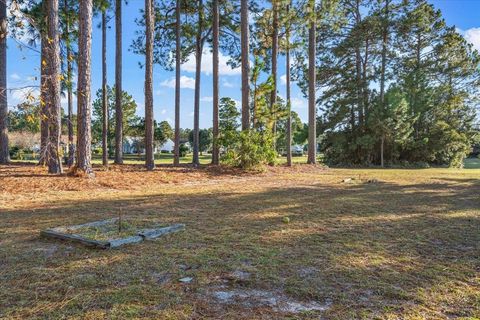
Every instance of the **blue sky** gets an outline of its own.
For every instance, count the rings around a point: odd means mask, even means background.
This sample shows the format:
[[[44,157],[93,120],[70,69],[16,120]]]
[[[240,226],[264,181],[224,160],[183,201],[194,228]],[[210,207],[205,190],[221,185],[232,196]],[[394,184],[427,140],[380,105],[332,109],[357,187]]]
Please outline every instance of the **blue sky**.
[[[138,63],[143,61],[143,56],[133,54],[130,50],[130,46],[138,28],[134,20],[140,16],[140,9],[144,4],[144,0],[130,0],[123,10],[124,37],[123,64],[123,89],[132,95],[138,104],[137,114],[144,116],[144,93],[143,88],[144,70],[140,68]],[[449,25],[455,25],[476,48],[480,50],[480,0],[430,0],[436,7],[441,9],[446,20]],[[36,78],[39,72],[39,55],[32,51],[19,49],[17,45],[13,40],[8,40],[8,88],[15,88],[37,84]],[[173,85],[174,73],[163,70],[159,66],[155,66],[154,75],[154,110],[155,118],[159,121],[167,120],[173,125],[174,115],[174,89]],[[181,115],[181,127],[193,127],[194,71],[194,61],[192,57],[182,68]],[[202,72],[201,89],[200,127],[211,127],[212,119],[212,92],[211,55],[208,49],[204,53]],[[240,70],[231,70],[226,64],[227,57],[221,57],[220,78],[220,97],[228,96],[236,100],[240,100]],[[99,20],[95,17],[92,46],[92,98],[95,98],[95,93],[101,86],[101,32],[97,27]],[[307,118],[307,103],[299,89],[294,85],[292,89],[292,107],[305,122]],[[114,26],[112,20],[111,27],[108,31],[108,79],[109,85],[114,85]],[[14,90],[9,93],[9,106],[14,106],[23,100],[26,94],[24,90]],[[280,57],[279,66],[279,76],[285,75],[284,59]],[[280,81],[278,90],[281,96],[285,96],[285,87],[284,82]]]

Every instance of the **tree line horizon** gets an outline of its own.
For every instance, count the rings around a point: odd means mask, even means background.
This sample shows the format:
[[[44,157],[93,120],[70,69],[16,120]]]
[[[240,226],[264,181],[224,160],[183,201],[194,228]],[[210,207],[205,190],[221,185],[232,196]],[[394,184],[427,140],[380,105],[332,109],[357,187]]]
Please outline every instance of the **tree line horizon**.
[[[153,171],[155,130],[153,111],[153,65],[157,64],[168,70],[175,70],[174,166],[180,164],[180,67],[192,53],[196,59],[193,134],[193,165],[199,166],[200,140],[199,124],[202,54],[207,43],[212,48],[213,82],[212,164],[225,163],[245,167],[263,163],[274,164],[279,148],[286,148],[288,166],[292,163],[292,140],[297,131],[305,130],[309,164],[316,164],[318,141],[326,163],[332,165],[378,165],[407,164],[460,166],[479,136],[475,123],[480,73],[478,54],[455,28],[447,25],[440,12],[425,0],[316,0],[224,1],[145,0],[132,48],[135,53],[143,55],[145,110],[141,128],[144,132],[145,168]],[[30,36],[33,43],[40,42],[41,63],[40,96],[38,103],[41,139],[41,160],[52,174],[63,172],[60,148],[61,120],[60,94],[65,91],[68,100],[66,121],[69,139],[68,166],[87,175],[92,175],[92,131],[91,50],[93,15],[101,15],[102,45],[102,65],[101,112],[95,112],[102,125],[102,163],[108,166],[109,122],[114,122],[114,164],[122,164],[125,124],[122,82],[122,10],[127,0],[88,0],[79,2],[71,0],[13,0],[8,9],[6,1],[0,0],[0,20],[2,24],[0,43],[0,93],[0,163],[9,163],[6,64],[6,41],[8,33],[17,38]],[[241,67],[241,109],[239,114],[232,102],[219,97],[219,53],[228,55],[230,67]],[[106,52],[107,26],[112,18],[115,23],[115,77],[113,118],[110,118]],[[304,127],[292,123],[291,81],[296,82],[308,100],[308,124]],[[286,100],[278,95],[278,58],[285,55]],[[76,126],[74,125],[73,94],[77,96]],[[74,67],[78,74],[75,93],[73,74]],[[21,15],[7,15],[7,9],[19,11]]]

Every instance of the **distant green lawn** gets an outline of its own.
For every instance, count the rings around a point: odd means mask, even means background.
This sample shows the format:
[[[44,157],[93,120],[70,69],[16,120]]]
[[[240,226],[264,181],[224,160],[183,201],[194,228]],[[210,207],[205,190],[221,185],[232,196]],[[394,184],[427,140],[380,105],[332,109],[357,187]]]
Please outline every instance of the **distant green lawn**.
[[[133,154],[124,155],[124,164],[143,164],[145,160],[144,159],[144,155]],[[155,164],[173,164],[173,154],[163,154],[155,154]],[[200,164],[211,164],[211,154],[204,154],[200,156]],[[299,156],[297,157],[292,157],[292,163],[306,163],[307,159],[307,156]],[[189,154],[185,157],[180,158],[180,163],[185,164],[192,163],[192,154]],[[95,155],[93,157],[93,162],[96,164],[101,164],[102,160],[101,156]],[[286,164],[286,157],[278,156],[278,164]],[[113,159],[109,161],[113,164]]]
[[[124,164],[143,164],[145,160],[145,155],[131,154],[124,154]],[[173,154],[169,153],[169,154],[160,153],[162,154],[155,154],[155,164],[173,164]],[[206,155],[200,155],[200,164],[209,164],[211,161],[211,155],[204,154]],[[192,163],[192,154],[189,154],[185,157],[180,157],[180,163],[185,164]],[[93,163],[97,164],[101,164],[102,160],[101,155],[93,155]],[[110,163],[113,163],[113,159],[110,159]]]
[[[478,158],[466,158],[464,162],[464,168],[467,169],[480,169],[480,159]]]
[[[144,155],[132,154],[124,154],[124,164],[143,164],[145,160],[144,159]],[[155,154],[155,163],[160,165],[169,164],[173,164],[173,154]],[[464,162],[464,169],[480,169],[480,158],[467,158]],[[200,164],[211,164],[211,154],[204,154],[200,156]],[[292,157],[292,163],[307,163],[307,155],[303,156],[296,156]],[[180,164],[188,164],[192,163],[192,154],[188,154],[187,156],[180,158]],[[101,164],[102,160],[101,155],[93,155],[93,164]],[[277,164],[286,164],[286,157],[282,156],[278,156]],[[13,160],[13,162],[27,162],[36,163],[38,160]],[[113,158],[108,161],[113,165]],[[322,155],[320,155],[319,160],[321,163]]]
[[[143,164],[145,160],[144,155],[132,154],[124,154],[124,164]],[[173,154],[155,154],[155,163],[160,165],[167,164],[173,164]],[[204,154],[200,156],[200,164],[211,164],[211,154]],[[13,159],[12,162],[26,162],[35,163],[39,160],[33,159],[31,155],[27,155],[27,157],[23,159]],[[188,164],[192,163],[193,154],[189,154],[186,156],[180,158],[180,164]],[[292,158],[292,163],[306,163],[307,159],[307,156],[296,156]],[[101,155],[93,155],[93,164],[102,164],[102,159]],[[278,156],[278,164],[286,164],[286,157]],[[113,164],[113,159],[109,159],[109,163]]]

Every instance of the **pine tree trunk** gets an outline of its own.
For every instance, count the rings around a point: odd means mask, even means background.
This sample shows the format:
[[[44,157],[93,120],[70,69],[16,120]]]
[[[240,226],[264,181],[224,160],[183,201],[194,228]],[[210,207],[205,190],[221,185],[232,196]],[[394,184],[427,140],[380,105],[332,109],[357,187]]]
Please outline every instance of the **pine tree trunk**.
[[[115,135],[115,164],[123,164],[123,119],[122,96],[122,0],[116,0],[115,20],[116,26],[116,48],[115,61],[116,59],[115,68],[115,106],[116,118]]]
[[[219,13],[218,0],[213,0],[213,137],[212,160],[212,164],[217,165],[219,164],[219,148],[218,144],[219,132]]]
[[[363,95],[362,72],[362,64],[360,48],[360,42],[355,43],[355,51],[356,73],[356,84],[357,86],[356,91],[357,107],[356,109],[359,116],[359,123],[360,127],[363,121],[363,116],[359,115],[363,114]],[[361,23],[360,0],[356,0],[355,5],[355,22],[357,25]],[[352,132],[354,131],[356,126],[356,122],[355,109],[352,104],[351,111],[351,120]]]
[[[59,4],[58,0],[47,0],[47,35],[49,40],[47,44],[47,76],[46,78],[49,98],[46,102],[48,113],[48,137],[46,151],[46,161],[48,168],[48,172],[52,174],[57,174],[62,173],[62,164],[60,156],[61,113],[60,112],[61,105],[60,104],[60,53],[59,36],[58,32],[59,26],[58,22],[59,16]]]
[[[316,138],[316,95],[315,91],[316,81],[316,68],[315,64],[316,52],[316,44],[315,1],[313,0],[309,0],[309,8],[311,12],[309,32],[309,67],[308,75],[309,80],[308,89],[309,118],[308,152],[308,157],[307,164],[316,164],[316,151],[317,147]]]
[[[76,170],[84,174],[88,177],[93,176],[93,172],[91,164],[91,73],[91,53],[92,31],[92,0],[81,0],[79,7],[79,19],[78,42],[78,49],[81,54],[78,57],[77,103],[77,153]]]
[[[287,26],[286,31],[286,73],[286,95],[288,111],[286,139],[287,161],[287,166],[292,166],[292,153],[291,149],[292,141],[292,135],[291,112],[291,98],[290,75],[290,26]],[[287,14],[289,13],[290,3],[287,7]]]
[[[107,91],[107,56],[106,58],[107,50],[107,23],[106,10],[103,10],[102,13],[102,163],[104,166],[108,166],[108,156],[109,152],[108,147],[108,139],[109,113]]]
[[[40,147],[40,152],[39,165],[45,165],[46,163],[47,148],[48,132],[48,112],[47,101],[49,100],[48,96],[47,77],[47,63],[48,59],[47,48],[47,44],[48,42],[46,32],[46,23],[47,19],[45,18],[40,24],[41,49],[40,66],[40,73],[41,71],[40,80],[40,140],[41,138]],[[47,1],[42,1],[42,11],[45,12],[47,11]]]
[[[389,0],[385,0],[385,14],[383,26],[382,43],[381,66],[380,92],[380,97],[381,107],[385,109],[385,90],[386,68],[387,61],[388,39],[388,26],[389,4]]]
[[[145,154],[146,156],[145,163],[147,170],[153,170],[155,166],[154,161],[154,157],[153,146],[154,142],[153,103],[153,49],[154,27],[153,0],[145,0],[145,19],[146,31],[145,72]]]
[[[64,0],[64,7],[66,18],[66,33],[65,37],[66,45],[67,75],[67,98],[68,120],[67,127],[68,125],[68,153],[67,164],[69,167],[74,164],[75,154],[74,133],[73,126],[73,98],[72,75],[72,61],[71,54],[70,31],[70,16],[68,4],[68,0]]]
[[[276,142],[277,120],[277,110],[276,106],[277,98],[277,77],[278,45],[278,15],[277,0],[272,0],[273,24],[272,29],[273,27],[272,44],[272,58],[271,56],[273,86],[271,94],[270,108],[274,115],[273,120],[273,137],[274,149],[276,149]]]
[[[199,158],[199,128],[200,88],[201,74],[202,52],[202,42],[203,20],[203,0],[199,0],[198,11],[198,27],[196,39],[196,65],[195,86],[194,109],[194,117],[193,140],[193,159],[192,163],[196,166],[200,165]]]
[[[355,44],[356,71],[357,89],[357,102],[358,122],[360,130],[364,131],[364,111],[366,106],[364,100],[365,86],[363,75],[364,77],[364,71],[366,66],[363,63],[361,56],[361,41]],[[360,8],[361,0],[356,0],[355,7],[355,22],[357,25],[361,25],[362,19]],[[353,111],[353,117],[352,121],[354,127],[355,123],[355,117]]]
[[[380,90],[380,101],[382,113],[386,112],[385,97],[385,93],[386,71],[387,58],[388,42],[388,33],[389,29],[388,27],[389,21],[388,23],[389,15],[389,0],[385,0],[385,15],[383,24],[382,47],[381,69]],[[381,141],[381,167],[384,168],[384,142],[385,138],[382,134]]]
[[[242,130],[248,130],[250,127],[250,117],[249,94],[249,28],[249,19],[248,0],[241,0],[241,52],[242,74]]]
[[[8,115],[7,92],[7,31],[8,27],[7,16],[7,7],[6,0],[0,2],[0,164],[6,164],[10,162],[8,142]]]
[[[177,0],[176,3],[176,53],[175,57],[176,61],[175,92],[175,117],[174,148],[174,165],[177,166],[180,164],[180,100],[180,95],[181,57],[181,0]]]
[[[368,38],[365,41],[364,57],[362,74],[363,94],[363,108],[360,109],[360,116],[359,116],[362,127],[365,125],[365,120],[366,118],[367,120],[370,107],[369,106],[369,90],[368,71],[369,69],[368,64],[369,58],[370,42]]]

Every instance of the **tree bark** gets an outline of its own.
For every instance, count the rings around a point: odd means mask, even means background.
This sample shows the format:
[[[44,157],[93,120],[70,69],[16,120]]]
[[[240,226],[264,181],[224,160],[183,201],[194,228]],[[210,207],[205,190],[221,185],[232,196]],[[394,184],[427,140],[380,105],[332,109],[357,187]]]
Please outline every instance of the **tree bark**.
[[[309,8],[311,12],[309,34],[309,65],[308,76],[309,80],[308,89],[309,119],[308,153],[307,164],[316,164],[316,151],[317,147],[316,138],[316,94],[315,90],[316,84],[316,68],[315,64],[316,50],[316,44],[315,1],[313,0],[309,0]]]
[[[40,150],[39,165],[45,165],[46,161],[47,150],[48,130],[48,110],[46,102],[50,99],[48,98],[47,75],[47,60],[48,62],[47,44],[48,42],[46,32],[46,27],[47,19],[44,17],[42,22],[40,24],[41,50],[40,65],[40,70],[41,74],[40,79],[40,144]],[[45,12],[47,11],[47,1],[42,1],[42,11]]]
[[[66,18],[66,33],[65,37],[66,45],[67,75],[67,98],[68,120],[67,127],[68,125],[68,153],[67,164],[69,167],[74,164],[75,154],[74,133],[73,126],[73,99],[72,76],[72,61],[71,54],[70,31],[70,15],[69,11],[68,0],[64,0],[64,7]]]
[[[271,94],[270,105],[271,112],[273,113],[273,128],[272,126],[274,148],[275,150],[276,142],[277,120],[277,110],[276,106],[277,98],[277,77],[278,45],[278,15],[277,0],[272,0],[273,25],[272,26],[273,30],[272,39],[272,55],[271,60],[272,68],[271,72],[273,81],[273,86]]]
[[[106,11],[105,8],[102,12],[102,163],[104,166],[108,166],[108,156],[109,152],[108,147],[108,141],[109,113],[107,91],[107,22]]]
[[[286,139],[287,161],[287,166],[292,166],[292,154],[291,150],[292,140],[292,135],[291,112],[291,98],[290,75],[290,25],[288,25],[286,29],[286,88],[286,95],[288,111]],[[289,13],[290,3],[287,7],[287,14]]]
[[[145,163],[147,170],[153,170],[155,166],[154,159],[153,145],[154,143],[153,100],[153,50],[154,28],[153,0],[145,0],[145,19],[146,31],[145,72],[145,152],[146,156]]]
[[[362,64],[360,48],[360,43],[355,43],[355,51],[356,73],[356,83],[357,87],[356,89],[357,107],[357,111],[359,115],[359,124],[361,125],[363,122],[363,95],[362,72]],[[355,19],[355,23],[358,25],[361,21],[360,4],[360,0],[356,0],[355,13],[354,11]],[[351,110],[351,121],[352,131],[354,131],[356,126],[355,109],[354,105],[352,105]]]
[[[382,45],[381,64],[381,68],[380,91],[380,97],[381,107],[385,109],[385,93],[386,71],[387,58],[388,42],[388,35],[389,27],[388,29],[389,7],[389,0],[385,0],[385,14],[383,26]]]
[[[115,68],[115,110],[116,114],[115,139],[115,164],[123,164],[123,119],[122,96],[122,26],[122,0],[116,0],[115,18],[116,28],[116,48],[115,61],[116,59]]]
[[[0,164],[6,164],[10,162],[8,142],[9,144],[8,135],[8,114],[7,91],[7,32],[8,28],[7,15],[7,7],[6,0],[0,0],[0,72]]]
[[[385,93],[386,71],[387,57],[389,29],[389,0],[385,0],[385,15],[383,24],[382,47],[381,69],[380,90],[380,99],[381,109],[384,113],[386,109],[385,100]],[[385,137],[382,133],[381,142],[381,167],[384,168],[384,145]]]
[[[361,44],[359,41],[355,46],[356,69],[357,91],[358,107],[357,105],[358,117],[358,122],[360,130],[364,130],[364,111],[366,107],[364,97],[365,90],[364,75],[363,67],[364,67],[361,56]],[[361,0],[356,0],[355,5],[355,22],[358,26],[362,22],[362,18],[360,10]],[[353,111],[352,124],[352,130],[355,125],[355,116]]]
[[[194,118],[193,141],[193,159],[192,163],[196,166],[199,166],[199,133],[200,93],[201,70],[202,56],[202,50],[203,48],[202,43],[203,21],[203,0],[199,0],[198,5],[198,27],[196,39],[196,65],[195,86],[194,109]]]
[[[58,0],[47,0],[47,32],[48,40],[47,47],[48,63],[46,82],[47,80],[48,100],[46,101],[48,113],[48,137],[46,150],[47,150],[46,162],[48,167],[48,172],[52,174],[57,174],[62,173],[62,162],[60,156],[61,115],[60,110],[60,52],[59,35],[58,31],[59,27],[58,21],[59,17],[59,4]]]
[[[93,172],[91,164],[91,73],[91,53],[92,31],[92,0],[81,0],[79,7],[78,51],[81,53],[78,58],[77,104],[77,153],[76,170],[84,174],[88,177],[93,176]]]
[[[176,53],[175,60],[176,58],[175,97],[175,117],[174,150],[174,165],[177,166],[180,164],[180,106],[180,92],[181,60],[181,0],[176,0]]]
[[[218,144],[219,132],[219,11],[218,0],[213,0],[213,137],[212,160],[212,164],[217,165],[219,164],[219,148]]]
[[[248,0],[241,0],[241,52],[242,74],[242,130],[248,130],[250,127],[250,117],[249,94],[249,38],[249,28],[248,5]]]

